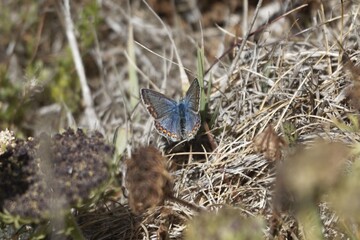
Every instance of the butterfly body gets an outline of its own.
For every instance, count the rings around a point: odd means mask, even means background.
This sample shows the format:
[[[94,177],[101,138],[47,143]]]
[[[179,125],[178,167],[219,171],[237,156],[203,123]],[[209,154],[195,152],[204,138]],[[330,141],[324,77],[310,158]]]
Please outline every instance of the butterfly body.
[[[178,110],[180,125],[181,135],[184,135],[184,131],[186,124],[186,107],[184,103],[182,102],[181,101],[178,105]]]
[[[155,119],[155,127],[160,134],[174,142],[179,141],[182,139],[188,140],[193,139],[201,125],[201,121],[199,112],[200,104],[200,88],[198,80],[196,78],[188,89],[185,97],[178,102],[173,100],[158,92],[148,89],[141,89],[141,94],[142,100],[148,112]]]

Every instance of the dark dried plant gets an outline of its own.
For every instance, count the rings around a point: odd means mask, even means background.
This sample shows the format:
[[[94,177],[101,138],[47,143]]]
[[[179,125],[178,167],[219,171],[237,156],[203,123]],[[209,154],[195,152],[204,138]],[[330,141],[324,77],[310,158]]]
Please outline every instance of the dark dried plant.
[[[173,185],[171,176],[168,171],[166,165],[166,160],[156,148],[152,146],[142,147],[132,153],[132,158],[126,160],[126,186],[129,192],[129,205],[134,213],[138,214],[156,206],[162,205],[166,197],[172,195],[172,187]]]

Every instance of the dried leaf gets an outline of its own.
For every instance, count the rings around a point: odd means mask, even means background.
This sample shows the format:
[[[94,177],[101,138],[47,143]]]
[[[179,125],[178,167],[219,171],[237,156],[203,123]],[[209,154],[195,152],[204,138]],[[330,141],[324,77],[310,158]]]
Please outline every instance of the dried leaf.
[[[270,124],[264,131],[256,136],[253,141],[253,145],[255,149],[256,152],[264,153],[264,157],[272,162],[281,158],[281,151],[282,147],[286,146],[286,143],[282,137],[278,136],[274,129],[272,125]]]
[[[343,53],[342,58],[342,62],[345,70],[350,73],[352,80],[355,83],[360,83],[360,65],[356,65],[353,63],[348,55],[349,54]]]

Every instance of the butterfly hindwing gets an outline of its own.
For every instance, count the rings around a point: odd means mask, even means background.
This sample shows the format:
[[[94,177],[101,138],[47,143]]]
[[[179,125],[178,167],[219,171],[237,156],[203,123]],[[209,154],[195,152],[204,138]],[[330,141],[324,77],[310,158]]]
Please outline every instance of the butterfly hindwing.
[[[182,138],[189,140],[191,139],[195,136],[201,125],[201,119],[199,114],[187,109],[185,112],[185,124],[183,129],[182,130]]]
[[[155,120],[155,126],[158,132],[163,136],[175,142],[176,141],[180,141],[181,139],[180,117],[177,111],[175,111],[168,116],[158,120]]]

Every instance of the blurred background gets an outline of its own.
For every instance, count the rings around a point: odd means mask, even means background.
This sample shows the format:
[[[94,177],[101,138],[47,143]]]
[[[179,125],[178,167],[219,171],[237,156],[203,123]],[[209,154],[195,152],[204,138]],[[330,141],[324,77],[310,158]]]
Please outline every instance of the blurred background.
[[[28,202],[35,194],[28,189],[42,190],[37,183],[46,182],[48,190],[66,198],[72,208],[68,219],[59,225],[72,221],[88,239],[220,239],[230,232],[233,239],[308,239],[360,239],[359,174],[359,134],[360,86],[359,81],[360,1],[316,0],[265,0],[261,1],[235,0],[218,1],[214,0],[88,0],[64,1],[44,0],[36,1],[0,0],[0,130],[10,129],[16,135],[17,144],[2,146],[0,157],[1,179],[11,188],[20,186],[19,192],[8,197],[5,188],[0,188],[0,204],[6,203],[16,209],[18,200],[26,207],[41,207],[48,194],[43,194],[40,202]],[[139,95],[140,88],[150,88],[178,100],[196,76],[204,85],[205,112],[198,135],[193,141],[182,143],[173,148],[153,131],[153,120],[142,106]],[[42,225],[23,225],[1,212],[2,219],[16,222],[14,226],[1,222],[1,228],[11,230],[29,229],[35,233]],[[42,238],[66,239],[71,237],[56,234],[49,222],[44,220],[49,235]],[[64,178],[60,189],[47,184],[53,177],[53,172]],[[71,204],[84,199],[92,201],[81,209]],[[38,155],[54,161],[42,169]],[[155,210],[135,215],[133,209],[148,211],[147,199]],[[128,181],[128,190],[134,194],[128,199],[123,190],[123,182]],[[104,186],[95,197],[89,193],[104,182]],[[164,201],[176,198],[189,203],[184,205]],[[130,169],[129,179],[124,180],[124,164]],[[63,132],[68,126],[84,128],[84,132],[69,129]],[[105,138],[96,132],[92,137],[87,130],[99,130]],[[39,144],[49,151],[37,153]],[[49,175],[41,176],[44,169],[51,170]],[[61,157],[49,158],[49,152]],[[42,131],[51,136],[43,137]],[[112,142],[114,135],[119,141]]]

